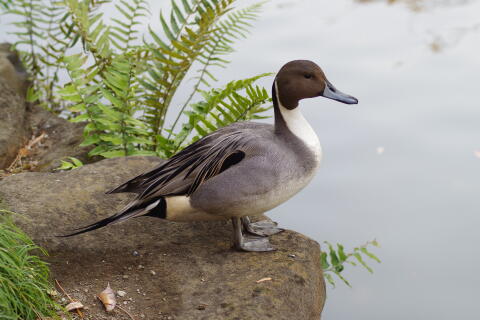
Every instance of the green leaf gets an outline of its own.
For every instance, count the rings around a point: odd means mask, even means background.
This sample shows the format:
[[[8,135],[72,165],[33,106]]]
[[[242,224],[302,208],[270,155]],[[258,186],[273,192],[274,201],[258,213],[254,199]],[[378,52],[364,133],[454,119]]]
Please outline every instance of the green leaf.
[[[335,281],[334,281],[332,276],[328,273],[324,273],[324,276],[327,281],[334,287],[335,287]]]
[[[324,270],[328,269],[330,265],[328,261],[328,257],[327,253],[323,252],[321,252],[321,266],[323,270]]]
[[[174,36],[173,32],[172,32],[164,19],[163,15],[164,14],[160,13],[160,21],[163,29],[165,33],[169,40],[175,40],[176,37]]]
[[[123,139],[121,136],[115,135],[109,134],[111,135],[103,135],[99,138],[103,141],[110,142],[114,145],[119,146],[123,144]],[[103,155],[103,154],[104,153],[100,154]]]
[[[71,163],[66,161],[61,160],[61,164],[60,167],[59,167],[54,170],[59,170],[57,171],[64,170],[70,170],[74,168],[74,164]]]
[[[343,245],[337,243],[337,250],[340,264],[347,260],[347,255],[345,254]]]
[[[78,159],[74,157],[69,157],[69,158],[73,163],[76,167],[80,167],[83,166],[83,163]]]
[[[354,252],[356,253],[353,253],[353,255],[361,265],[371,273],[373,273],[373,270],[366,264],[361,256],[358,252]]]
[[[97,135],[89,135],[79,146],[83,147],[84,146],[88,146],[90,145],[99,143],[101,141],[99,136]]]
[[[86,121],[90,119],[88,114],[82,114],[80,115],[75,117],[69,120],[72,122],[76,122],[74,123],[79,122]]]
[[[113,150],[109,151],[103,152],[98,155],[100,155],[106,158],[122,157],[126,155],[124,150]]]
[[[360,249],[362,253],[363,253],[369,257],[370,258],[378,262],[379,263],[381,263],[380,259],[376,256],[370,252],[364,247],[361,247]]]

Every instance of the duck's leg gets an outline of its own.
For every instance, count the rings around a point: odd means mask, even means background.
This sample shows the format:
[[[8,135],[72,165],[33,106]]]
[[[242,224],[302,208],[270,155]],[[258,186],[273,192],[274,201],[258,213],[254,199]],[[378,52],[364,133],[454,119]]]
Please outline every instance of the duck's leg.
[[[241,220],[246,232],[247,232],[254,235],[265,237],[282,232],[285,229],[279,228],[277,227],[277,223],[269,220],[263,220],[258,222],[252,223],[249,218],[246,216],[241,218]]]
[[[273,251],[275,250],[271,245],[267,237],[261,237],[250,235],[243,235],[242,231],[243,227],[242,223],[241,218],[236,217],[232,219],[233,231],[234,241],[234,245],[237,250],[246,251],[255,251],[260,252],[269,251]]]

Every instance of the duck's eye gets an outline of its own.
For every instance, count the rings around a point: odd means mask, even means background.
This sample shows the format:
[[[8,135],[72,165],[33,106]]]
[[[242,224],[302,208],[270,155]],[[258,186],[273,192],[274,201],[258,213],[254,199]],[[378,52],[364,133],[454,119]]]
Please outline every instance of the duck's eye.
[[[306,74],[303,76],[307,79],[311,79],[312,77],[312,75],[310,74]]]

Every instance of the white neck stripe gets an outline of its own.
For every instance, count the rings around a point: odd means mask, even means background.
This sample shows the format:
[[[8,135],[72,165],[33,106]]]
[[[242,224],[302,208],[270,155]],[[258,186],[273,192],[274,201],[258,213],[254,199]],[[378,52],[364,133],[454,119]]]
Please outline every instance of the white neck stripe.
[[[283,106],[279,98],[279,93],[278,86],[275,80],[276,101],[277,99],[279,110],[287,126],[290,131],[307,145],[317,156],[321,156],[321,150],[320,143],[318,137],[313,129],[308,122],[304,117],[300,111],[299,106],[291,110],[288,109]]]

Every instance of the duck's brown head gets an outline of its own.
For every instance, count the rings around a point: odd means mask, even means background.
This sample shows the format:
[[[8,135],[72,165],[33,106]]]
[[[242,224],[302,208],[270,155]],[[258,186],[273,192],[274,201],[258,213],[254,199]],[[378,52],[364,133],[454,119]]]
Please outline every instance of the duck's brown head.
[[[276,89],[281,105],[288,109],[293,109],[297,107],[300,99],[311,98],[321,96],[348,104],[357,104],[358,100],[352,96],[343,93],[335,88],[327,79],[324,73],[318,65],[311,61],[307,60],[294,60],[284,65],[277,74],[274,84],[274,89],[276,83]]]

